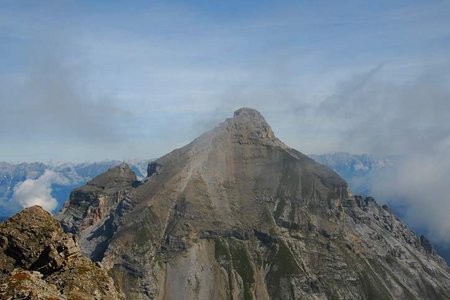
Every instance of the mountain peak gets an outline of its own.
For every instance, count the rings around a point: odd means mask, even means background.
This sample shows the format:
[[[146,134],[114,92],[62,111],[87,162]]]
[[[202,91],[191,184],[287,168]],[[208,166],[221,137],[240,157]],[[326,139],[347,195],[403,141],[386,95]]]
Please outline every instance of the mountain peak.
[[[347,189],[347,183],[333,171],[293,149],[289,148],[276,138],[270,126],[257,110],[241,107],[233,116],[187,145],[171,152],[155,161],[149,168],[149,177],[140,184],[124,186],[109,181],[105,189],[89,186],[83,187],[72,193],[70,202],[59,216],[65,228],[78,235],[85,254],[108,267],[115,280],[128,299],[326,299],[344,299],[348,294],[361,299],[409,299],[450,298],[450,276],[447,268],[432,252],[423,238],[422,242],[387,210],[382,208],[371,198],[351,195]]]
[[[285,146],[274,134],[270,126],[260,112],[254,109],[246,107],[235,110],[233,118],[228,120],[228,131],[232,133],[234,142],[241,144],[255,144],[272,145]]]
[[[239,117],[243,117],[263,120],[265,121],[263,116],[262,116],[260,112],[255,109],[247,107],[243,107],[241,108],[240,108],[234,112],[234,118]]]

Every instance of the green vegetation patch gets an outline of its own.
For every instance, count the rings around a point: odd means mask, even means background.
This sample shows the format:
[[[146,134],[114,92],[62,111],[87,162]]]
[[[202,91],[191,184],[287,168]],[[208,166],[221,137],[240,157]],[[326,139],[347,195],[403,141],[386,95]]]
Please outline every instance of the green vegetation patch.
[[[228,291],[228,298],[231,299],[231,295],[234,288],[232,285],[232,279],[231,275],[232,267],[232,261],[231,256],[227,242],[223,239],[222,238],[218,238],[214,240],[215,246],[215,258],[219,265],[224,268],[227,272],[228,276],[228,280],[230,288],[230,291]]]
[[[222,238],[218,238],[214,240],[215,244],[215,257],[217,261],[221,266],[225,266],[222,264],[225,262],[230,262],[231,260],[231,256],[229,248],[226,241]]]
[[[252,299],[252,288],[255,282],[255,275],[251,256],[247,249],[245,242],[236,240],[232,238],[219,238],[214,240],[215,242],[215,256],[216,260],[221,266],[227,270],[231,292],[235,287],[232,286],[232,270],[235,270],[242,278],[244,289],[244,300]]]
[[[254,278],[255,276],[251,261],[250,255],[247,248],[243,242],[239,242],[232,239],[230,239],[230,250],[232,258],[233,268],[238,272],[241,277],[243,281],[244,289],[244,300],[252,299],[252,294],[251,289],[255,281]]]
[[[282,279],[289,279],[290,276],[297,274],[301,272],[301,270],[285,242],[281,241],[278,244],[278,248],[273,256],[267,262],[271,264],[270,269],[266,277],[266,281],[268,284],[271,296],[276,298],[279,293]]]

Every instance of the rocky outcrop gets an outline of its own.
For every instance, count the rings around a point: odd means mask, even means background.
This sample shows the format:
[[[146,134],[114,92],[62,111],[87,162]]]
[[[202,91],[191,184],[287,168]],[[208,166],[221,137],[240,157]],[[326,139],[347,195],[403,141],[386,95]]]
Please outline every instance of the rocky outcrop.
[[[56,217],[61,223],[66,232],[75,233],[79,233],[79,240],[83,253],[90,257],[95,261],[100,261],[102,258],[109,242],[114,233],[120,224],[118,222],[120,217],[133,207],[129,194],[131,190],[139,184],[135,174],[128,165],[124,163],[113,168],[89,181],[86,185],[72,191],[70,199],[65,205],[62,210]]]
[[[354,196],[348,191],[346,182],[334,172],[281,142],[261,115],[253,109],[244,108],[235,112],[234,116],[189,144],[166,155],[154,162],[148,169],[149,177],[140,183],[109,184],[109,179],[99,188],[87,185],[74,192],[66,207],[58,216],[64,227],[81,237],[83,252],[105,265],[128,298],[137,299],[450,299],[450,273],[442,259],[429,249],[426,242],[403,225],[390,211],[379,206],[374,199]],[[101,213],[92,213],[99,206]]]
[[[38,206],[33,206],[22,211],[0,225],[0,299],[119,299],[123,298],[114,285],[113,279],[109,276],[106,270],[95,264],[81,254],[79,246],[73,235],[64,233],[59,223],[47,212]]]

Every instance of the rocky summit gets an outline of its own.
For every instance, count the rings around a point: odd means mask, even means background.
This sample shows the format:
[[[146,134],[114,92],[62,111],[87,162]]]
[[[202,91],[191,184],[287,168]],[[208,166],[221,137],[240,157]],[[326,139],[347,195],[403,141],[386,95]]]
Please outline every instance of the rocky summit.
[[[73,235],[64,233],[58,221],[40,207],[34,206],[24,210],[0,225],[0,299],[27,299],[31,300],[46,299],[123,299],[123,295],[117,291],[112,278],[108,274],[106,270],[82,255],[76,239]]]
[[[149,165],[147,178],[139,182],[130,168],[124,164],[113,168],[72,192],[70,199],[57,216],[65,231],[78,236],[82,252],[105,267],[127,299],[450,299],[450,272],[444,261],[437,255],[424,237],[419,237],[399,221],[386,206],[380,207],[374,199],[352,195],[345,181],[334,172],[281,142],[258,111],[246,107],[236,111],[233,116],[188,144],[162,157]],[[15,256],[16,262],[24,258],[23,268],[30,267],[25,258],[35,255]]]

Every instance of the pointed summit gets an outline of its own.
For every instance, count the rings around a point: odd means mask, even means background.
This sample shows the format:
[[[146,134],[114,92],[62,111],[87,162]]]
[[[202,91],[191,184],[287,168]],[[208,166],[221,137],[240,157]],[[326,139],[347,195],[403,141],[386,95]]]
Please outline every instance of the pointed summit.
[[[233,118],[226,119],[225,121],[215,128],[202,135],[192,143],[197,144],[215,144],[212,146],[221,147],[225,147],[224,143],[228,143],[246,145],[268,145],[286,148],[288,147],[278,139],[265,119],[257,110],[250,108],[244,107],[235,111]],[[215,141],[210,141],[212,137]]]
[[[243,144],[251,144],[255,143],[268,144],[277,144],[282,145],[281,141],[276,138],[270,126],[261,114],[257,110],[250,108],[240,108],[234,112],[234,117],[232,118],[230,123],[231,127],[230,129],[233,133],[236,142]]]
[[[234,118],[240,117],[244,117],[248,119],[250,118],[258,120],[262,120],[262,121],[266,122],[264,118],[261,114],[260,112],[255,109],[247,107],[243,107],[241,108],[240,108],[234,112]]]

